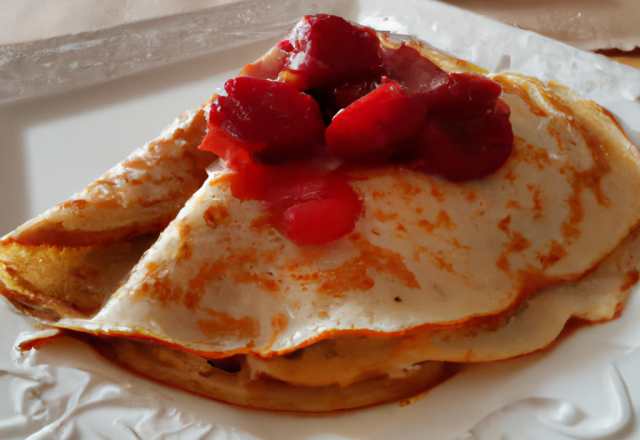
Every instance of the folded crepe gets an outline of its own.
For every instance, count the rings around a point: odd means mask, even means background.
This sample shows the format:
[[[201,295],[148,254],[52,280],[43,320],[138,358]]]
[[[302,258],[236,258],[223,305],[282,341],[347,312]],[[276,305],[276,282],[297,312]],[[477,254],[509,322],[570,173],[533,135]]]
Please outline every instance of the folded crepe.
[[[640,201],[632,189],[640,187],[640,156],[609,112],[562,87],[515,74],[492,74],[415,42],[392,43],[386,35],[350,25],[359,38],[374,36],[386,59],[389,78],[376,87],[358,81],[365,94],[329,117],[331,122],[346,120],[377,91],[405,103],[390,79],[419,96],[442,87],[441,71],[487,77],[502,87],[501,101],[508,105],[513,140],[502,164],[481,177],[462,179],[448,170],[438,173],[415,159],[374,162],[364,154],[357,160],[335,147],[343,162],[329,161],[327,174],[338,170],[359,200],[355,224],[338,238],[321,243],[301,243],[298,235],[281,226],[267,201],[238,195],[242,182],[262,182],[246,172],[229,151],[239,145],[261,160],[261,165],[283,175],[296,170],[270,161],[282,154],[251,139],[239,139],[226,122],[216,122],[226,102],[216,96],[206,107],[181,118],[161,135],[70,200],[50,210],[3,238],[0,247],[0,292],[19,309],[54,327],[56,332],[85,340],[108,358],[136,372],[189,391],[247,407],[280,410],[321,412],[365,406],[415,395],[452,375],[457,364],[507,359],[549,347],[572,318],[595,323],[618,317],[639,274],[640,240],[634,229],[640,219]],[[321,57],[311,50],[315,26],[336,18],[305,17],[286,39],[242,72],[247,77],[293,84],[322,102],[323,93],[318,77],[305,71],[305,57]],[[394,158],[391,143],[372,152]],[[198,148],[209,128],[203,147],[220,153],[224,160]],[[425,61],[401,64],[416,53]],[[445,116],[445,126],[465,127]],[[462,122],[484,118],[484,112]],[[24,349],[39,341],[25,340]]]
[[[165,129],[158,138],[135,151],[126,159],[90,185],[72,196],[69,200],[50,209],[43,214],[29,221],[2,239],[0,263],[0,289],[16,308],[45,321],[54,322],[62,316],[90,316],[99,310],[103,303],[115,290],[118,284],[160,233],[175,217],[184,204],[206,179],[206,168],[212,160],[212,154],[197,150],[205,135],[206,124],[203,108],[183,115]]]

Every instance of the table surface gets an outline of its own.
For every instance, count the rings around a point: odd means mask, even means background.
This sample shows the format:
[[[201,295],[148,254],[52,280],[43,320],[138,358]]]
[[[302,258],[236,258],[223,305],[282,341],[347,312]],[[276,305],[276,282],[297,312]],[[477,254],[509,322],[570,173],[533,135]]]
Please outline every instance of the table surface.
[[[601,2],[590,0],[564,0],[560,2],[545,0],[439,0],[439,1],[486,16],[498,21],[536,32],[585,50],[608,49],[615,48],[627,50],[640,46],[640,28],[637,24],[637,18],[640,14],[640,3],[636,0],[617,0],[613,2]],[[107,2],[96,0],[0,0],[0,45],[11,44],[100,29],[138,21],[203,10],[209,8],[237,2],[240,0],[195,0],[188,2],[177,0],[138,0],[134,2],[127,0],[114,0]],[[266,0],[275,4],[279,0]]]

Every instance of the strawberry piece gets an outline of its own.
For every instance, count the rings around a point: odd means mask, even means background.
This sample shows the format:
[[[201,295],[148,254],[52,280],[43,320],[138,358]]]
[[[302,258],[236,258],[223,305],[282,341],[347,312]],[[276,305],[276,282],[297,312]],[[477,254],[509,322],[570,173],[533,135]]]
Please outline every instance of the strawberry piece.
[[[430,117],[458,120],[474,119],[482,116],[493,108],[502,91],[502,87],[496,82],[482,75],[469,73],[452,73],[445,83],[430,91],[418,94],[425,104]]]
[[[325,15],[305,16],[278,47],[290,53],[285,67],[296,74],[295,83],[304,90],[336,84],[352,83],[372,77],[379,77],[382,73],[382,63],[380,57],[380,44],[375,32],[371,29],[355,26],[340,17]]]
[[[325,139],[328,150],[337,157],[348,160],[363,160],[371,158],[375,153],[390,148],[401,141],[410,137],[415,133],[425,118],[425,111],[421,103],[405,94],[397,82],[387,82],[362,98],[356,101],[341,112],[337,114],[325,132]],[[385,154],[384,160],[388,158],[390,154]]]
[[[512,150],[513,136],[511,125],[509,121],[510,109],[503,101],[498,100],[493,109],[480,118],[462,121],[446,120],[429,120],[424,126],[415,140],[419,147],[420,159],[414,163],[413,168],[426,173],[441,175],[451,181],[464,181],[482,178],[498,170],[507,160]]]
[[[257,153],[258,157],[267,162],[280,162],[312,155],[322,148],[325,125],[316,102],[309,96],[299,91],[289,84],[254,78],[240,77],[225,82],[225,90],[229,96],[219,96],[212,106],[208,125],[210,134],[201,147],[215,153],[228,160],[235,149],[241,149]],[[216,135],[224,141],[212,140]]]
[[[310,90],[309,92],[319,104],[321,111],[326,123],[329,124],[338,112],[344,109],[359,99],[365,96],[379,86],[381,82],[380,78],[373,80],[367,80],[351,84],[347,84],[340,86],[334,86]]]

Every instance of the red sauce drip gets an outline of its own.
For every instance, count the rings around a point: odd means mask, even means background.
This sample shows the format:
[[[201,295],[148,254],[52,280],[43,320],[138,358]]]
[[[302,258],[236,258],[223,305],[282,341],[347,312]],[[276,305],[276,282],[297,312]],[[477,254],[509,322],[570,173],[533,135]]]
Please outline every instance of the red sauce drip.
[[[348,183],[346,177],[321,165],[304,162],[278,166],[265,166],[257,162],[247,155],[238,154],[232,162],[237,172],[230,179],[232,195],[239,200],[260,200],[271,215],[269,222],[282,234],[298,244],[307,245],[319,245],[332,242],[344,236],[353,230],[362,210],[362,203],[357,193]]]
[[[498,170],[510,155],[513,141],[509,107],[498,98],[502,90],[499,84],[481,75],[465,73],[449,75],[408,45],[394,49],[382,48],[374,31],[352,25],[338,16],[306,16],[270,54],[242,71],[248,76],[229,80],[225,85],[226,96],[218,96],[212,106],[208,125],[209,131],[201,148],[219,154],[236,173],[231,179],[233,196],[242,200],[260,200],[270,214],[270,223],[295,243],[313,245],[329,243],[351,232],[362,211],[362,203],[339,170],[329,171],[330,156],[358,165],[392,162],[415,171],[442,176],[452,181],[480,179]],[[268,80],[277,77],[283,82]]]

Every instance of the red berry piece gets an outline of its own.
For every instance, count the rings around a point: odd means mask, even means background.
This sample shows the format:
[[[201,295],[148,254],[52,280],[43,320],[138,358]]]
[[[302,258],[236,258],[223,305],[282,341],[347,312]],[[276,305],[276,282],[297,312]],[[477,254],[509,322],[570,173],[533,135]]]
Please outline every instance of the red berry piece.
[[[502,92],[502,87],[496,82],[482,75],[469,73],[452,73],[444,84],[430,91],[419,94],[425,104],[430,117],[458,120],[462,120],[479,118],[494,108],[495,102]]]
[[[276,46],[256,61],[245,66],[240,75],[239,76],[263,79],[277,80],[280,72],[283,70],[289,54],[278,46]]]
[[[416,139],[419,149],[421,159],[416,162],[415,168],[423,172],[440,175],[451,181],[464,181],[482,178],[498,170],[507,160],[512,150],[513,136],[511,125],[509,121],[510,109],[503,101],[498,100],[494,108],[480,118],[462,121],[430,119],[421,130]]]
[[[380,84],[380,79],[362,81],[352,84],[347,84],[339,86],[332,86],[308,91],[320,105],[321,112],[327,123],[330,123],[334,117],[340,110],[344,109],[377,88]]]
[[[370,29],[356,26],[339,17],[327,15],[305,16],[279,46],[282,50],[291,51],[285,68],[302,77],[305,89],[309,89],[337,84],[351,83],[382,75],[382,65],[380,57],[380,43],[374,31]]]
[[[226,82],[225,87],[228,96],[219,96],[212,106],[208,125],[210,133],[215,133],[213,141],[208,134],[202,148],[213,152],[228,160],[230,151],[235,148],[259,153],[259,157],[266,161],[279,162],[312,155],[322,148],[325,126],[317,103],[309,96],[299,91],[289,84],[254,78],[240,77]]]
[[[425,118],[425,111],[421,103],[405,94],[400,86],[395,82],[389,82],[382,85],[364,97],[356,101],[341,112],[337,114],[325,132],[325,139],[328,150],[337,157],[348,160],[362,160],[377,152],[380,152],[413,135]]]

